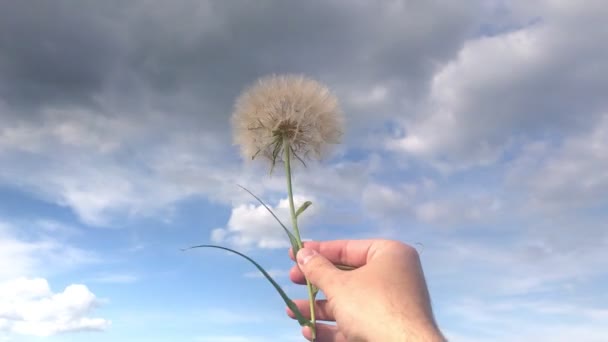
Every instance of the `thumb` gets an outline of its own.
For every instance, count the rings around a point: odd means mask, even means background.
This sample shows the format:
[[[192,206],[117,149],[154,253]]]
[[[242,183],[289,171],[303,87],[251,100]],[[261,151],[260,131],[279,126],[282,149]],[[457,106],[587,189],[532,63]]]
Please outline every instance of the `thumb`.
[[[327,294],[328,291],[331,292],[332,284],[334,284],[336,277],[340,276],[341,271],[334,266],[330,261],[313,249],[307,248],[301,248],[297,254],[297,261],[300,269],[306,278],[314,285],[322,290]]]

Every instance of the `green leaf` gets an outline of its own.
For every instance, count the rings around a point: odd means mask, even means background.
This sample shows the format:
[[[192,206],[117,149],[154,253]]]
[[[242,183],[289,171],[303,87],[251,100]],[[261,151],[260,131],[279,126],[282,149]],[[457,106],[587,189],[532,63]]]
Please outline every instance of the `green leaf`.
[[[310,201],[306,201],[298,208],[295,215],[297,217],[303,212],[310,206],[312,205],[312,202]]]
[[[246,255],[232,249],[220,246],[214,245],[198,245],[183,249],[186,250],[198,248],[215,248],[224,250],[238,255],[246,259],[252,263],[266,278],[273,286],[282,298],[286,304],[292,311],[295,314],[296,318],[301,326],[305,325],[310,326],[312,325],[310,321],[303,316],[301,312],[298,308],[296,304],[288,297],[279,284],[275,282],[271,276],[264,270],[264,268],[257,263],[252,259]]]
[[[285,232],[288,235],[293,251],[296,256],[299,249],[299,246],[296,238],[291,232],[281,221],[271,209],[257,196],[249,190],[241,185],[237,185],[241,188],[246,191],[253,197],[263,206],[266,208],[266,209],[274,218],[281,226]],[[303,211],[305,208],[301,210]]]

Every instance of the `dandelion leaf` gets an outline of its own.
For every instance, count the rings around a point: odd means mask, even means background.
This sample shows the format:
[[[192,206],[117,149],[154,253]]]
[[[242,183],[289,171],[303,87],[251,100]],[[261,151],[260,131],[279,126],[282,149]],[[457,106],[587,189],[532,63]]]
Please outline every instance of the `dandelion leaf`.
[[[310,201],[306,201],[298,208],[295,215],[297,217],[303,212],[310,206],[312,205],[312,202]]]
[[[238,255],[246,259],[254,265],[264,276],[272,285],[281,297],[285,303],[291,310],[295,314],[296,318],[301,326],[312,326],[310,320],[306,319],[298,308],[296,304],[288,297],[284,291],[280,286],[268,273],[264,268],[252,259],[244,254],[229,248],[215,245],[198,245],[187,248],[186,250],[198,248],[212,248],[221,249]]]

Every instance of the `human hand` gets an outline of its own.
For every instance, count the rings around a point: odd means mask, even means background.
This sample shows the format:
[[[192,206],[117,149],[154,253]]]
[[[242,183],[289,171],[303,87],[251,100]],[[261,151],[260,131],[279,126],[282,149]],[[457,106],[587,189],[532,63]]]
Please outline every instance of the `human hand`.
[[[317,342],[370,341],[445,341],[438,329],[433,317],[429,296],[418,254],[414,248],[400,242],[387,240],[338,240],[323,242],[306,242],[297,255],[298,265],[293,267],[290,272],[290,278],[294,283],[305,284],[307,279],[324,292],[327,300],[316,300],[316,315],[318,320],[336,322],[336,325],[316,323]],[[297,305],[302,313],[310,319],[309,300],[295,300]],[[350,271],[341,271],[333,265],[339,264],[357,268]],[[310,341],[312,333],[309,327],[304,327],[302,333]],[[295,318],[294,314],[288,308],[288,316]],[[293,253],[290,249],[290,257],[294,259]]]

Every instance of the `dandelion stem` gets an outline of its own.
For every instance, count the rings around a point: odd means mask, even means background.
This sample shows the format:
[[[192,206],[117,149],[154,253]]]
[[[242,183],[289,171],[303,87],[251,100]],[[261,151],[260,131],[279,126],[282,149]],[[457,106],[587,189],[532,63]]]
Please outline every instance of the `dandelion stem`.
[[[290,159],[291,161],[290,145],[286,138],[285,140],[284,146],[285,162],[285,166],[287,183],[288,197],[290,207],[290,211],[292,224],[296,238],[298,243],[298,247],[302,248],[301,236],[299,231],[296,214],[295,213],[295,208],[293,196],[291,170]]]
[[[292,224],[299,249],[303,246],[298,226],[293,197],[291,167],[291,147],[288,139],[284,139],[284,158],[286,174],[288,195],[290,210]],[[312,285],[308,279],[306,280],[309,299],[311,322],[312,341],[316,341],[316,331],[315,306],[314,307],[315,296]]]

